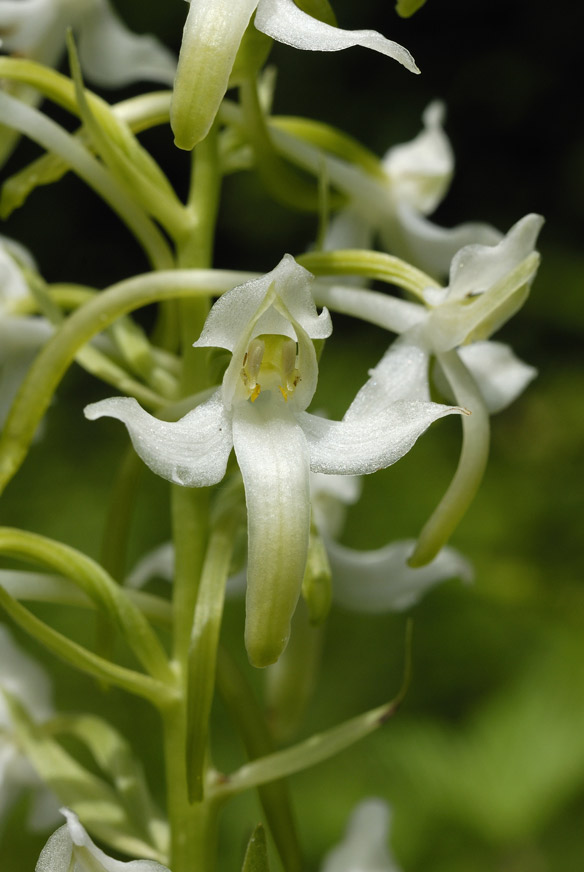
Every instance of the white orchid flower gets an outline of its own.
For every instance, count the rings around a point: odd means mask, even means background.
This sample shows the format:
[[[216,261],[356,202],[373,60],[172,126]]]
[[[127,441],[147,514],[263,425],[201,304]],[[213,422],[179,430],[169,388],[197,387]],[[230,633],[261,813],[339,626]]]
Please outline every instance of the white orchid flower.
[[[48,677],[38,664],[17,646],[7,628],[0,624],[0,817],[4,815],[23,790],[33,790],[34,799],[29,816],[29,826],[37,831],[55,823],[57,808],[56,800],[43,784],[30,764],[20,751],[17,736],[14,730],[10,713],[4,694],[8,694],[22,705],[34,721],[41,723],[49,719],[53,714],[51,686]]]
[[[160,421],[147,413],[132,398],[112,398],[87,406],[85,413],[91,420],[108,415],[125,423],[137,453],[154,472],[177,484],[194,487],[214,485],[223,478],[232,446],[244,481],[248,516],[248,556],[246,610],[246,646],[252,663],[263,666],[275,661],[287,643],[291,618],[300,593],[306,563],[310,524],[310,470],[330,474],[367,474],[400,460],[432,422],[459,409],[430,402],[428,392],[415,386],[415,363],[408,347],[405,356],[399,348],[392,363],[394,378],[392,388],[381,395],[375,378],[365,384],[341,421],[330,421],[305,412],[316,390],[318,368],[313,340],[329,337],[332,327],[327,310],[318,315],[311,295],[312,276],[287,255],[271,273],[230,290],[213,305],[196,347],[220,346],[233,352],[220,388],[210,398],[177,422]]]
[[[350,817],[343,840],[327,854],[321,868],[321,872],[400,872],[389,850],[388,841],[391,817],[390,809],[385,801],[375,798],[363,800],[357,805]]]
[[[469,245],[460,250],[452,261],[449,284],[446,288],[430,287],[424,291],[422,304],[382,296],[376,293],[339,286],[319,291],[319,302],[334,305],[338,310],[364,318],[401,334],[374,370],[381,394],[385,389],[390,397],[393,386],[393,362],[398,347],[403,355],[421,356],[418,364],[419,390],[428,390],[430,356],[435,356],[440,369],[439,383],[445,382],[455,401],[473,413],[463,422],[463,444],[459,464],[451,484],[433,515],[424,528],[409,562],[411,566],[421,566],[433,559],[456,527],[474,496],[481,480],[488,456],[489,436],[488,415],[508,406],[536,375],[535,370],[518,359],[507,345],[489,341],[489,337],[518,310],[527,297],[540,261],[534,246],[544,219],[531,213],[515,224],[497,245]]]
[[[460,248],[472,243],[493,245],[502,238],[498,230],[484,223],[465,223],[450,229],[442,228],[425,217],[434,211],[447,193],[454,170],[454,158],[451,146],[443,128],[445,106],[436,100],[428,106],[423,115],[424,128],[413,140],[390,148],[382,159],[380,178],[374,178],[359,170],[345,168],[338,160],[329,161],[328,177],[334,185],[349,195],[349,204],[333,218],[325,240],[324,248],[371,248],[377,233],[385,250],[408,260],[419,268],[436,276],[446,275],[453,257]]]
[[[336,541],[343,525],[347,507],[358,500],[361,488],[361,477],[325,475],[313,473],[311,486],[313,518],[318,530],[324,541],[331,568],[333,587],[333,601],[343,609],[364,613],[403,612],[415,605],[428,590],[443,581],[453,578],[471,581],[474,573],[470,564],[457,550],[446,547],[426,566],[415,568],[408,566],[407,561],[415,548],[415,540],[398,540],[377,549],[359,550],[347,547]]]
[[[108,87],[120,87],[138,81],[147,80],[172,85],[176,68],[176,58],[154,36],[132,33],[120,19],[108,0],[1,0],[0,5],[0,34],[3,52],[26,57],[52,67],[58,65],[65,51],[67,27],[72,27],[76,34],[81,65],[88,78],[97,85]]]
[[[190,6],[184,30],[171,111],[171,120],[177,146],[189,150],[206,136],[229,84],[229,79],[242,38],[255,11],[254,24],[257,30],[282,43],[302,50],[323,51],[335,51],[358,45],[370,48],[396,60],[412,72],[419,72],[411,55],[404,47],[371,30],[346,31],[323,22],[302,11],[293,0],[240,0],[236,3],[226,0],[188,0]]]
[[[31,362],[40,348],[52,334],[53,329],[45,318],[19,315],[14,312],[15,304],[29,296],[29,291],[19,264],[35,269],[33,258],[24,247],[4,237],[0,237],[0,428],[2,427],[16,393],[29,368]]]
[[[66,824],[61,827],[52,835],[42,851],[34,872],[170,872],[168,868],[153,860],[142,859],[125,862],[111,858],[95,845],[80,822],[76,814],[68,809],[64,808],[60,811],[66,819]]]

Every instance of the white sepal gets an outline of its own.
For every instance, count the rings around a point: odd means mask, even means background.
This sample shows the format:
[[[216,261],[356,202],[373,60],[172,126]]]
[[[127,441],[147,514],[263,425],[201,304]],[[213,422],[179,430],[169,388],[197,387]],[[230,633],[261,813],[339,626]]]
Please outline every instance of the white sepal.
[[[335,604],[352,611],[367,613],[399,612],[410,608],[431,588],[440,582],[453,578],[460,578],[465,581],[472,580],[472,568],[469,562],[453,548],[444,548],[430,564],[415,569],[408,566],[407,561],[414,549],[415,539],[393,542],[379,549],[360,551],[341,545],[333,541],[327,541],[327,550],[333,574]]]
[[[355,46],[361,46],[370,48],[394,59],[414,73],[420,73],[411,55],[403,46],[387,39],[377,32],[369,30],[347,31],[324,23],[303,12],[292,0],[260,0],[254,21],[256,28],[278,41],[299,49],[318,51],[336,51]]]
[[[85,407],[84,414],[90,421],[104,416],[116,418],[125,424],[137,453],[153,472],[174,483],[189,487],[211,486],[223,478],[232,444],[231,421],[221,399],[221,393],[219,389],[205,402],[176,422],[161,421],[143,410],[135,399],[117,397],[103,400]]]
[[[492,341],[482,341],[461,347],[458,352],[465,365],[477,383],[490,415],[503,410],[517,398],[537,375],[536,368],[520,360],[509,346],[503,343]]]

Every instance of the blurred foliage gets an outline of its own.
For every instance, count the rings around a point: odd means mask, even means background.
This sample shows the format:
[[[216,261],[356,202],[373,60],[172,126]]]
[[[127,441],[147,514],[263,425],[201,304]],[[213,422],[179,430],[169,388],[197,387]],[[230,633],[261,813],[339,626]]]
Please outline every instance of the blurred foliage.
[[[499,336],[540,369],[540,377],[514,406],[493,420],[492,455],[483,488],[453,543],[473,560],[477,578],[471,587],[450,581],[414,609],[414,677],[406,702],[393,721],[361,745],[291,781],[303,841],[310,849],[310,869],[341,834],[351,807],[366,795],[382,795],[394,805],[394,851],[407,872],[579,872],[584,866],[584,597],[581,535],[584,437],[583,303],[584,123],[572,90],[580,48],[582,9],[553,14],[548,4],[518,0],[500,6],[483,0],[432,0],[410,19],[400,20],[386,0],[337,0],[334,5],[340,26],[376,28],[410,48],[423,73],[415,78],[388,60],[360,50],[323,57],[276,46],[271,56],[279,69],[275,111],[322,118],[350,132],[379,152],[416,134],[424,106],[435,97],[445,98],[457,165],[452,191],[436,217],[445,225],[472,219],[489,220],[505,230],[527,211],[541,211],[548,220],[541,239],[543,266],[526,307]],[[80,407],[110,391],[72,369],[47,416],[46,431],[0,503],[0,522],[51,535],[98,556],[111,483],[126,444],[122,428],[83,421]],[[1,230],[32,247],[48,280],[88,281],[99,286],[147,268],[136,246],[103,206],[73,178],[67,178],[55,189],[40,190]],[[391,698],[399,686],[404,654],[404,616],[355,617],[336,610],[329,621],[322,676],[302,736]],[[436,424],[401,463],[367,480],[361,504],[350,511],[344,541],[355,547],[377,547],[396,537],[415,535],[450,479],[458,451],[458,421],[448,420]],[[315,220],[272,205],[249,176],[227,180],[216,252],[218,266],[270,270],[283,251],[302,251],[314,237]],[[155,790],[162,792],[156,716],[142,703],[128,704],[117,691],[102,691],[31,646],[54,674],[59,707],[104,712],[143,752]],[[324,354],[316,406],[339,416],[388,342],[386,335],[339,318]],[[130,550],[131,559],[168,536],[167,485],[144,472]],[[160,32],[176,49],[185,9],[184,1],[119,0],[118,7],[133,27]],[[32,869],[45,838],[24,831],[25,800],[20,802],[1,836],[2,872]],[[222,849],[221,870],[237,869],[260,813],[255,801],[243,796],[227,809],[223,825],[234,833]],[[157,130],[144,137],[181,192],[185,187],[186,157],[171,152],[169,131]],[[216,759],[227,769],[243,758],[219,702],[216,707]],[[242,604],[229,604],[223,636],[242,661]],[[73,611],[50,618],[81,636],[93,631],[91,620]],[[23,161],[37,152],[25,143]]]

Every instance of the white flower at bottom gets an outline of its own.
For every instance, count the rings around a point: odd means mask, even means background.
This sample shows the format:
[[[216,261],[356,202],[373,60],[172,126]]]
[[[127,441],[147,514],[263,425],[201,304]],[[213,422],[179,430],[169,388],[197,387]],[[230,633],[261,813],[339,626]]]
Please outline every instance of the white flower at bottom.
[[[391,817],[390,809],[385,801],[372,797],[359,803],[351,814],[343,840],[327,854],[321,868],[321,872],[400,872],[391,855],[387,844]]]
[[[53,834],[43,849],[36,866],[35,872],[171,872],[167,868],[156,861],[143,859],[124,862],[109,857],[95,845],[81,824],[76,814],[68,809],[60,809],[67,822]]]
[[[145,412],[132,398],[112,398],[86,407],[85,415],[92,420],[106,415],[121,420],[127,427],[137,453],[153,471],[172,482],[187,486],[208,486],[218,483],[224,476],[230,451],[233,446],[244,482],[248,517],[248,557],[246,610],[246,645],[251,662],[261,667],[276,661],[287,643],[291,618],[299,597],[306,564],[310,525],[310,471],[345,475],[371,473],[398,461],[434,420],[462,410],[430,402],[428,393],[415,387],[415,361],[407,348],[405,357],[399,348],[392,363],[395,377],[391,391],[380,394],[373,378],[361,389],[342,421],[330,421],[305,412],[316,390],[318,368],[313,340],[327,338],[332,329],[327,310],[318,315],[311,294],[312,276],[287,254],[273,272],[231,290],[213,306],[196,347],[224,347],[233,353],[220,387],[209,399],[175,423],[160,421]]]

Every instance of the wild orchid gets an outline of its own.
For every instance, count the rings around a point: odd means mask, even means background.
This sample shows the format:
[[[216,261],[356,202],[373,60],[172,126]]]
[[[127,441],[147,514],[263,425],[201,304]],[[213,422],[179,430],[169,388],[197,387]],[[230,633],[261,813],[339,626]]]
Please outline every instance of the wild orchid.
[[[391,359],[393,385],[389,395],[380,395],[376,380],[371,379],[358,393],[342,421],[331,421],[305,412],[317,388],[318,368],[313,340],[327,338],[333,329],[326,309],[318,316],[311,296],[311,275],[287,255],[271,273],[238,287],[221,297],[212,309],[195,347],[224,347],[233,353],[220,388],[206,401],[175,423],[161,422],[149,415],[132,399],[114,398],[86,407],[85,413],[91,420],[104,416],[119,418],[127,427],[137,452],[152,470],[168,480],[189,487],[209,486],[221,481],[233,446],[245,485],[249,534],[246,606],[246,646],[252,664],[264,666],[276,660],[288,641],[290,622],[300,593],[306,562],[310,524],[310,470],[328,474],[366,474],[389,465],[401,458],[434,420],[461,410],[430,402],[427,390],[413,386],[410,350]]]

